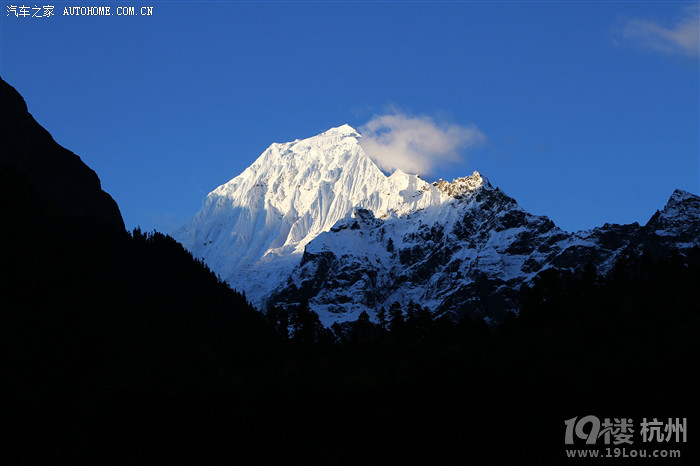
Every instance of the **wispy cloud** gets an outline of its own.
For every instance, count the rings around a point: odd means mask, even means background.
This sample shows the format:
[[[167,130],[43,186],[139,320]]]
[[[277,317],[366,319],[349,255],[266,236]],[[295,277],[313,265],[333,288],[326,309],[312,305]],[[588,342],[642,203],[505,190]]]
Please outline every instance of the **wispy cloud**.
[[[621,31],[621,38],[633,42],[642,47],[669,54],[681,54],[697,57],[700,53],[700,4],[694,4],[686,7],[683,16],[673,25],[663,25],[658,22],[646,19],[635,18],[627,20]]]
[[[395,111],[387,114],[374,116],[369,122],[359,128],[362,137],[360,143],[367,154],[385,171],[392,172],[397,169],[413,174],[431,174],[435,166],[440,163],[461,161],[460,152],[468,146],[477,144],[485,140],[484,134],[474,126],[467,127],[454,124],[439,123],[429,116],[411,116]]]

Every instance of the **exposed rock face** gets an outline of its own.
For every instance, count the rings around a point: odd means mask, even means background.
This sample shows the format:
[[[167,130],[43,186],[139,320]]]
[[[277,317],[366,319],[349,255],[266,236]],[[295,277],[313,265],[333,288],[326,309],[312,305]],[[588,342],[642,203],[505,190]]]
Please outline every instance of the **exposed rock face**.
[[[378,168],[359,143],[362,136],[346,124],[307,139],[271,145],[247,170],[208,195],[199,213],[173,235],[197,257],[201,258],[235,288],[245,292],[254,304],[264,310],[269,306],[294,306],[306,300],[326,325],[357,319],[363,310],[373,317],[379,309],[398,302],[404,306],[411,301],[430,308],[437,316],[471,314],[499,322],[509,311],[518,312],[519,289],[547,268],[578,269],[592,263],[600,272],[607,272],[625,247],[663,253],[700,244],[700,203],[694,194],[676,191],[663,211],[656,214],[646,226],[607,224],[594,230],[571,233],[561,230],[549,218],[530,214],[478,172],[456,180],[431,183],[398,170],[388,177]]]
[[[272,296],[270,303],[284,306],[307,300],[327,324],[337,321],[354,320],[363,310],[372,314],[383,305],[386,309],[394,302],[405,304],[412,301],[429,307],[437,316],[471,314],[499,321],[510,311],[518,312],[519,287],[529,284],[541,271],[551,268],[576,270],[592,263],[601,274],[609,271],[619,254],[627,248],[640,252],[644,250],[663,255],[700,245],[700,197],[677,190],[662,211],[656,213],[645,226],[608,224],[590,231],[568,233],[560,229],[548,218],[527,213],[511,198],[486,183],[466,192],[443,182],[439,186],[453,196],[453,201],[405,215],[379,220],[365,209],[357,209],[353,218],[341,222],[308,244],[302,261],[291,274],[285,287]]]
[[[51,200],[59,211],[74,217],[92,218],[119,229],[124,230],[124,223],[118,206],[111,196],[102,190],[98,176],[74,153],[60,146],[44,128],[39,125],[28,111],[24,98],[10,85],[0,78],[0,94],[2,103],[0,117],[0,169],[8,169],[27,179],[31,186]]]

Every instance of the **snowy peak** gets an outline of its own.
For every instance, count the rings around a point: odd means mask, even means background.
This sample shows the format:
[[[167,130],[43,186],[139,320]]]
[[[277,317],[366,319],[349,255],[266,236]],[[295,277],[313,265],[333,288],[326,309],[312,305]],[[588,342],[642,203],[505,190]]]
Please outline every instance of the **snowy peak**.
[[[651,250],[661,253],[700,245],[700,197],[677,189],[665,207],[645,225],[611,225],[572,234],[563,231],[547,218],[530,214],[478,172],[455,180],[430,183],[417,176],[397,170],[387,177],[360,146],[361,135],[349,125],[343,125],[309,138],[271,145],[244,172],[210,193],[193,219],[173,234],[183,245],[262,310],[271,304],[289,308],[307,300],[326,325],[355,319],[365,310],[373,317],[379,307],[414,301],[431,308],[437,315],[472,314],[499,321],[510,311],[517,312],[520,286],[527,286],[542,272],[551,268],[576,270],[591,262],[602,273],[610,269],[622,249]]]
[[[683,241],[688,245],[693,245],[700,236],[700,226],[695,222],[687,221],[690,219],[696,219],[700,218],[700,196],[694,194],[683,190],[676,189],[663,209],[656,212],[645,226],[646,229],[659,237],[675,238]]]
[[[649,221],[648,225],[653,223],[662,221],[667,222],[681,221],[685,219],[689,216],[700,216],[700,196],[694,194],[683,190],[676,189],[672,194],[662,211],[657,211]]]
[[[694,194],[689,192],[678,189],[676,189],[672,194],[663,211],[671,210],[677,208],[681,205],[686,205],[686,207],[693,207],[697,208],[700,204],[700,196]]]
[[[322,133],[318,136],[342,135],[348,135],[356,137],[360,136],[358,132],[354,128],[347,124],[344,124],[338,127],[332,128]]]
[[[357,139],[360,135],[347,124],[337,128],[333,128],[319,135],[309,138],[286,143],[272,143],[255,162],[240,175],[227,183],[214,190],[212,194],[232,196],[244,185],[249,188],[258,183],[265,183],[272,182],[272,187],[280,187],[274,182],[279,180],[283,185],[286,180],[316,182],[324,178],[334,179],[334,170],[340,168],[352,159],[365,159],[364,163],[371,162],[359,146]]]
[[[255,304],[262,305],[266,295],[275,290],[300,260],[306,245],[321,233],[329,231],[340,220],[352,217],[357,208],[365,209],[378,218],[405,214],[455,200],[444,191],[463,192],[476,189],[485,182],[478,173],[452,183],[453,187],[441,189],[419,178],[398,170],[387,177],[364,151],[359,143],[360,134],[349,125],[343,125],[309,138],[271,145],[241,174],[211,192],[204,201],[202,208],[189,223],[175,232],[174,236],[197,257],[203,259],[232,286],[245,292]]]

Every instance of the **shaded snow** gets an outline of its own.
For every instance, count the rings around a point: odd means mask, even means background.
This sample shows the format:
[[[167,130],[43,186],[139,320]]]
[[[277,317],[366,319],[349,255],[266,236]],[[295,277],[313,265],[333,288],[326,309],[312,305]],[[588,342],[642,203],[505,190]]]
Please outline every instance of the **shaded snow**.
[[[243,173],[211,192],[190,222],[174,232],[174,237],[236,289],[243,291],[254,305],[263,308],[268,300],[291,305],[306,297],[325,325],[354,320],[365,310],[373,319],[377,308],[413,301],[440,313],[450,313],[467,305],[481,313],[489,310],[479,299],[500,299],[498,306],[508,312],[518,312],[514,294],[522,284],[529,284],[541,271],[554,267],[572,269],[593,261],[602,274],[611,268],[623,247],[635,237],[636,244],[643,246],[649,235],[666,240],[679,249],[700,244],[700,197],[677,189],[663,210],[656,213],[645,227],[612,225],[574,233],[564,232],[545,217],[529,214],[478,173],[451,181],[428,182],[399,170],[387,176],[368,158],[359,143],[361,136],[351,127],[345,124],[314,137],[271,146]],[[495,316],[481,315],[489,323]]]
[[[273,144],[243,173],[211,192],[204,201],[201,210],[185,225],[174,232],[173,236],[198,258],[203,259],[214,271],[235,288],[245,292],[249,300],[259,306],[263,305],[266,297],[285,284],[289,274],[300,261],[305,247],[322,232],[327,232],[339,221],[352,216],[355,208],[360,207],[369,210],[377,217],[406,214],[432,206],[438,206],[451,198],[447,193],[414,175],[409,175],[398,170],[389,176],[385,175],[365,153],[359,143],[360,136],[350,125],[344,125],[310,138],[279,144]],[[484,182],[476,172],[463,189],[474,188]]]

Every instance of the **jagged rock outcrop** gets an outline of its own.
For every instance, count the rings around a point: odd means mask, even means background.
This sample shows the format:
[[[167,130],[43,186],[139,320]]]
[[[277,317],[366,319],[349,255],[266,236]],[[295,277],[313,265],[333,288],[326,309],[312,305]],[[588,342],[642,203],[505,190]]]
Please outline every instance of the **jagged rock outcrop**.
[[[591,263],[600,273],[608,272],[621,252],[628,248],[664,254],[700,244],[700,197],[676,190],[666,207],[644,226],[607,224],[594,230],[569,233],[559,228],[547,217],[530,214],[478,172],[449,182],[444,180],[432,183],[398,171],[386,177],[359,145],[360,135],[347,124],[311,138],[271,146],[239,176],[212,192],[205,200],[202,210],[175,235],[188,249],[201,258],[233,286],[244,291],[259,308],[295,306],[307,301],[326,325],[356,319],[364,311],[375,317],[377,310],[397,302],[405,306],[411,301],[430,308],[437,316],[478,316],[498,322],[509,312],[518,312],[521,287],[549,268],[577,270]]]

